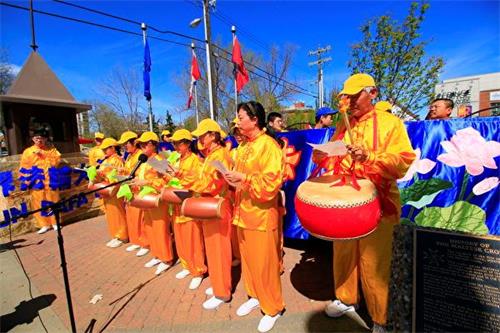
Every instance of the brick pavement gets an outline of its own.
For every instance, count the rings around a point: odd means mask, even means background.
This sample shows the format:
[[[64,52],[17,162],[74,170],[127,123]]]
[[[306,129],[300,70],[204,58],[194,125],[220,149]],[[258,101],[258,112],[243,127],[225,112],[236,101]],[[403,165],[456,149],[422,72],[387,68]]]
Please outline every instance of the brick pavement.
[[[187,288],[191,278],[176,280],[175,275],[181,268],[177,265],[156,278],[153,270],[142,267],[150,256],[139,257],[125,251],[125,245],[115,249],[106,248],[105,244],[108,240],[104,216],[68,225],[63,228],[64,242],[74,309],[78,331],[82,332],[92,325],[92,332],[108,331],[179,332],[255,332],[262,313],[255,311],[245,317],[238,317],[235,313],[238,306],[246,300],[243,282],[240,278],[239,268],[233,269],[233,278],[236,284],[232,302],[222,305],[215,311],[203,310],[201,304],[206,298],[204,291],[210,284],[206,278],[198,290],[192,291]],[[287,242],[285,260],[285,272],[282,276],[283,297],[287,305],[285,315],[278,320],[273,332],[330,332],[365,331],[349,318],[329,319],[323,313],[324,305],[333,297],[331,251],[331,244],[323,241],[294,242]],[[17,236],[25,240],[16,244],[20,256],[34,286],[43,294],[55,294],[56,298],[50,307],[66,327],[70,327],[68,317],[56,235],[51,231],[43,235],[32,234]],[[93,306],[89,301],[96,294],[103,294],[103,299]],[[370,324],[366,311],[362,308],[359,314]],[[2,284],[1,293],[9,292],[8,286]]]

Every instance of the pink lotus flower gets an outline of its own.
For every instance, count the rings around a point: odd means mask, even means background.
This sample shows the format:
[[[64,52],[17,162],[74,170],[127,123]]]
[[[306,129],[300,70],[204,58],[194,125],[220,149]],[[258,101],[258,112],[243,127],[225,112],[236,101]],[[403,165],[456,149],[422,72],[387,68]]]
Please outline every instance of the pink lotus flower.
[[[414,150],[416,157],[415,159],[407,171],[407,172],[403,178],[399,179],[398,178],[398,182],[402,182],[407,181],[412,179],[415,173],[426,174],[432,170],[435,166],[436,164],[437,163],[429,159],[420,159],[421,156],[421,152],[420,148],[418,148]]]
[[[495,169],[497,168],[494,158],[500,154],[500,143],[495,141],[487,141],[482,137],[478,131],[470,127],[457,131],[450,140],[441,142],[442,147],[447,151],[436,158],[443,163],[453,167],[459,167],[464,166],[469,174],[475,176],[480,174],[484,171],[484,167]]]
[[[498,186],[500,181],[498,177],[490,177],[485,179],[473,186],[472,192],[477,196],[478,196],[487,192],[493,189]]]

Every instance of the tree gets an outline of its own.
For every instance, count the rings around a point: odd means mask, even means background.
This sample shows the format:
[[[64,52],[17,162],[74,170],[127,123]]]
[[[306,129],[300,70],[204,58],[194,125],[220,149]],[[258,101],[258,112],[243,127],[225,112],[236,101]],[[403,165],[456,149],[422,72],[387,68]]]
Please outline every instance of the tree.
[[[98,102],[93,102],[92,108],[90,112],[90,119],[91,127],[94,131],[98,131],[104,133],[106,137],[113,137],[118,139],[126,127],[125,120],[114,110],[104,103]]]
[[[353,45],[351,51],[351,60],[347,63],[353,74],[362,72],[372,74],[379,89],[379,99],[386,100],[401,107],[401,109],[407,109],[418,113],[433,98],[435,86],[438,82],[438,77],[444,65],[442,57],[426,57],[424,48],[429,42],[421,39],[420,28],[430,4],[424,2],[420,3],[413,2],[410,6],[408,15],[403,23],[399,23],[386,14],[369,20],[360,27],[364,37],[362,41]]]
[[[251,63],[265,70],[269,75],[247,64],[247,69],[256,73],[249,73],[250,80],[238,97],[238,101],[255,100],[263,104],[267,112],[280,110],[283,103],[293,97],[297,93],[297,89],[288,84],[283,86],[283,81],[294,82],[290,77],[290,70],[295,50],[293,46],[288,45],[281,48],[273,46],[267,60],[243,46],[245,62]],[[220,125],[228,129],[236,114],[236,110],[234,94],[234,84],[233,65],[231,61],[232,46],[230,45],[224,49],[228,52],[215,48],[213,60],[215,83],[214,89],[217,95],[216,117]],[[208,90],[206,75],[205,57],[203,52],[197,52],[198,59],[201,72],[201,79],[197,82],[198,104],[200,120],[209,117]],[[182,95],[187,102],[187,92],[189,91],[190,79],[189,69],[191,58],[190,52],[188,60],[184,66],[185,70],[175,76]],[[213,43],[220,45],[220,41]]]
[[[169,130],[172,134],[173,133],[176,127],[173,121],[171,113],[170,114],[169,110],[166,110],[165,123],[165,129]]]
[[[102,98],[102,103],[107,105],[111,109],[122,119],[124,125],[123,130],[130,130],[138,132],[148,129],[148,127],[144,125],[143,120],[146,116],[146,108],[145,101],[142,90],[142,80],[138,70],[132,68],[125,70],[117,66],[111,71],[110,75],[101,82],[98,87],[98,95]]]
[[[6,94],[11,85],[15,78],[15,75],[11,65],[9,63],[8,59],[9,59],[7,50],[1,47],[0,52],[0,94]]]

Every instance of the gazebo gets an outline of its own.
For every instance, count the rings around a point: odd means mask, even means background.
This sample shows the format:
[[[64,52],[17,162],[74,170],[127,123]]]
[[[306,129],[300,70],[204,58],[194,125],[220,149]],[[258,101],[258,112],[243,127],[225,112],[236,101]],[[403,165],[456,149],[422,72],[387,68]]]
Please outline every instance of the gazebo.
[[[9,156],[19,154],[31,144],[30,138],[33,131],[39,128],[44,128],[48,131],[54,145],[61,153],[79,152],[77,121],[76,114],[91,109],[91,105],[78,103],[41,56],[33,50],[6,95],[0,95],[1,108],[0,113],[0,128],[4,132]]]

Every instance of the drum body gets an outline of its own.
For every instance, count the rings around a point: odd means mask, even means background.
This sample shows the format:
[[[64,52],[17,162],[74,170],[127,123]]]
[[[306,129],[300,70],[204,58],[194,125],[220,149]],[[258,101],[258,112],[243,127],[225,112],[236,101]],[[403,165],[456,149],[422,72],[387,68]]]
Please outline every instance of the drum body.
[[[115,197],[120,187],[115,185],[98,191],[97,192],[101,197],[106,198]],[[102,182],[100,183],[89,183],[88,189],[91,190],[97,190],[106,186],[110,184]]]
[[[228,209],[229,201],[223,198],[205,197],[195,197],[186,199],[182,202],[181,211],[181,215],[195,219],[200,220],[205,220],[218,219],[222,218],[225,210]]]
[[[192,192],[191,192],[187,190],[179,189],[168,187],[170,188],[163,188],[161,194],[161,200],[164,202],[176,204],[180,204],[184,201],[183,200],[192,196]]]
[[[140,198],[138,196],[134,196],[131,201],[130,199],[129,205],[138,208],[145,210],[147,209],[151,209],[159,207],[161,197],[157,194],[147,194]]]
[[[295,199],[295,208],[302,226],[310,233],[319,238],[327,240],[344,240],[360,238],[366,236],[375,230],[379,222],[381,214],[380,202],[374,184],[366,179],[356,179],[361,188],[359,191],[350,185],[351,181],[350,177],[346,176],[347,180],[346,184],[339,186],[331,186],[340,182],[341,176],[334,175],[332,176],[324,176],[307,180],[298,187]]]

